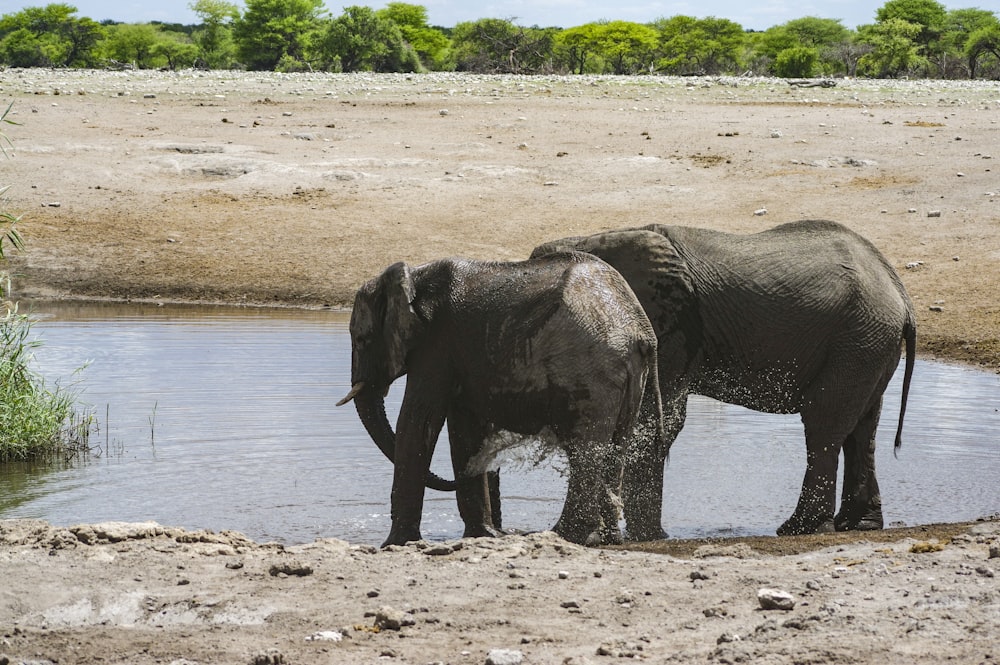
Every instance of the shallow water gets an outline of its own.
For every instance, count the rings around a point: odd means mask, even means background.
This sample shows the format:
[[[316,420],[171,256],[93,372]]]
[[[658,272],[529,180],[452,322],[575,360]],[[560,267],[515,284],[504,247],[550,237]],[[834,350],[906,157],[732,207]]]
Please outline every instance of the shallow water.
[[[44,344],[37,352],[37,368],[51,381],[78,385],[102,425],[91,443],[101,448],[89,461],[64,468],[0,468],[0,518],[35,517],[61,525],[109,520],[152,521],[191,528],[234,529],[256,539],[298,543],[325,536],[378,544],[388,532],[392,468],[368,438],[353,408],[333,406],[349,389],[350,344],[345,314],[292,310],[61,304],[42,303],[35,307]],[[901,369],[887,391],[876,460],[886,521],[910,524],[974,519],[1000,510],[1000,376],[937,363],[918,362],[910,395],[902,450],[894,460],[891,445],[898,412]],[[666,473],[664,524],[673,537],[771,534],[794,508],[806,464],[799,417],[761,414],[701,397],[691,397],[687,423],[672,450]],[[533,530],[549,528],[557,519],[566,492],[559,461],[539,467],[507,464],[502,475],[505,527]],[[462,527],[452,495],[427,491],[422,535],[433,540],[461,536]],[[441,440],[433,469],[451,477],[446,441]],[[402,392],[397,384],[386,401],[393,421]],[[91,364],[75,377],[73,371],[88,360]]]

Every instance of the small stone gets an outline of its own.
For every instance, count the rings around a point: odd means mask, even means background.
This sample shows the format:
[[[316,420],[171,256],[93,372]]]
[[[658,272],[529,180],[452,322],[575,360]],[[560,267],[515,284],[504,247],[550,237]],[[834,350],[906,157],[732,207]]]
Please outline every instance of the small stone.
[[[793,609],[795,605],[795,601],[793,597],[790,593],[776,589],[763,588],[759,590],[757,595],[759,604],[763,610],[789,610]]]
[[[493,649],[488,652],[485,662],[486,665],[520,665],[524,660],[524,655],[520,650],[497,649]]]
[[[933,312],[940,313],[944,311],[943,307],[939,305],[931,305],[933,306],[929,306],[929,311]]]
[[[306,637],[305,641],[326,641],[339,642],[343,640],[343,632],[330,630],[328,631],[320,631]]]
[[[989,550],[989,558],[1000,558],[1000,542],[990,543]]]
[[[558,578],[562,580],[568,579],[569,577],[569,572],[567,571],[559,571],[558,574]]]
[[[995,573],[992,569],[985,566],[979,566],[975,569],[977,574],[984,577],[991,578],[995,578]]]
[[[763,216],[767,214],[768,212],[766,208],[761,208],[759,209],[754,211],[754,215],[757,216]]]
[[[381,592],[377,589],[371,589],[365,594],[369,598],[375,598],[379,596]]]
[[[449,113],[448,109],[442,109],[440,110],[439,111],[439,115],[442,116],[447,116]]]
[[[694,570],[689,575],[689,579],[693,581],[696,580],[706,580],[710,579],[710,576],[704,572],[700,570]]]
[[[405,626],[411,626],[415,624],[415,620],[412,615],[395,609],[389,606],[382,606],[375,614],[375,618],[374,625],[381,630],[399,630]]]
[[[928,211],[927,216],[929,218],[940,218],[942,214],[940,210],[930,210],[932,211]]]
[[[573,600],[567,600],[569,601],[564,601],[560,603],[560,607],[567,609],[577,609],[581,607],[579,601]]]
[[[309,566],[296,561],[289,561],[271,565],[269,569],[269,575],[276,577],[281,575],[305,577],[313,574],[313,569]]]
[[[271,649],[258,653],[251,657],[250,661],[250,665],[283,665],[285,661],[284,655],[277,649]]]

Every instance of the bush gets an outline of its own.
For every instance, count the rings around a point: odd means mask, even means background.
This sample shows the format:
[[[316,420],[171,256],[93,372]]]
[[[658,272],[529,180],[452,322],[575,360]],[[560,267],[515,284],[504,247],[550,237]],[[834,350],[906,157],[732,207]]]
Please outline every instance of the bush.
[[[31,321],[14,306],[0,320],[0,462],[57,456],[66,457],[87,451],[92,417],[88,414],[81,416],[76,412],[76,395],[61,388],[49,390],[40,376],[30,370],[34,349],[41,345],[39,341],[30,339]]]

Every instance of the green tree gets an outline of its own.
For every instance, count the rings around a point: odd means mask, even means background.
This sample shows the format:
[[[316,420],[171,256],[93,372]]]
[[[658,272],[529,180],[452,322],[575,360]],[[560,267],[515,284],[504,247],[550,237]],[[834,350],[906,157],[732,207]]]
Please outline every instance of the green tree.
[[[975,35],[989,34],[991,28],[1000,27],[1000,20],[993,12],[973,8],[952,10],[947,13],[940,42],[941,46],[937,64],[940,75],[947,77],[962,76],[975,79],[979,70],[978,55],[984,55],[988,57],[988,53],[977,53],[975,49],[971,53],[977,57],[970,60],[970,52],[967,46]]]
[[[917,33],[910,38],[917,46],[917,55],[921,57],[921,62],[928,62],[938,54],[940,47],[939,41],[944,29],[944,25],[947,14],[946,7],[936,0],[889,0],[876,11],[876,23],[883,23],[894,20],[903,21],[919,27]]]
[[[783,50],[775,58],[773,70],[776,76],[788,78],[802,78],[814,76],[818,68],[819,54],[816,48],[801,46],[794,46]]]
[[[588,62],[599,52],[599,34],[601,26],[597,23],[589,23],[560,31],[555,38],[555,45],[560,55],[560,61],[565,62],[570,72],[582,74],[597,70],[588,69]]]
[[[859,40],[871,46],[871,51],[863,56],[859,62],[859,72],[880,78],[896,77],[906,73],[911,69],[925,64],[926,60],[920,53],[920,48],[916,41],[921,32],[921,26],[898,18],[892,18],[859,28]]]
[[[656,21],[653,26],[660,32],[661,57],[657,65],[658,69],[672,73],[683,74],[697,73],[704,74],[735,73],[741,63],[741,54],[746,41],[745,33],[740,25],[730,20],[711,17],[700,19],[688,16],[677,16]]]
[[[459,23],[453,30],[452,37],[455,51],[456,65],[459,70],[484,73],[501,73],[532,74],[550,71],[553,63],[553,48],[557,29],[524,28],[504,19],[481,19],[476,21]]]
[[[991,77],[995,79],[1000,78],[1000,24],[980,28],[971,34],[965,45],[965,54],[969,64],[970,78],[975,78],[979,72],[989,72]]]
[[[10,65],[26,67],[37,66],[91,66],[95,64],[94,49],[103,35],[101,27],[91,19],[74,17],[77,9],[71,5],[55,3],[40,7],[30,7],[18,12],[0,16],[0,61]]]
[[[764,57],[765,66],[778,76],[798,77],[837,73],[846,69],[839,56],[840,48],[851,40],[851,32],[836,19],[805,17],[770,28],[756,38],[753,47],[755,54]],[[809,65],[803,58],[813,60]],[[811,73],[801,73],[807,70]]]
[[[612,21],[596,24],[593,29],[593,38],[596,49],[611,67],[614,74],[632,74],[647,71],[653,68],[654,53],[658,45],[658,32],[649,26],[627,21]]]
[[[101,52],[105,59],[123,63],[131,64],[140,69],[152,68],[156,66],[154,47],[160,39],[160,32],[150,24],[117,24],[106,27],[106,37],[100,47]]]
[[[399,27],[391,20],[381,17],[372,9],[366,6],[346,7],[342,15],[329,21],[314,44],[314,50],[327,65],[338,60],[340,69],[345,72],[364,71],[420,71],[420,64],[415,52],[405,44]]]
[[[391,21],[397,25],[405,42],[415,51],[423,65],[431,69],[441,69],[446,66],[451,48],[451,41],[441,30],[430,26],[428,22],[427,10],[423,6],[400,2],[389,2],[386,8],[376,11],[379,18]]]
[[[208,68],[213,69],[227,68],[232,64],[235,52],[232,34],[232,24],[239,16],[239,11],[236,5],[225,0],[197,0],[187,5],[202,20],[201,26],[193,33],[193,40],[198,49],[200,61]]]
[[[236,43],[237,54],[244,65],[253,70],[273,70],[284,58],[305,63],[309,41],[320,26],[320,20],[324,15],[323,0],[245,0],[246,10],[233,24],[233,37]]]
[[[164,61],[170,70],[175,70],[193,66],[198,58],[199,48],[183,33],[161,31],[151,49],[152,61],[159,66],[159,61]]]

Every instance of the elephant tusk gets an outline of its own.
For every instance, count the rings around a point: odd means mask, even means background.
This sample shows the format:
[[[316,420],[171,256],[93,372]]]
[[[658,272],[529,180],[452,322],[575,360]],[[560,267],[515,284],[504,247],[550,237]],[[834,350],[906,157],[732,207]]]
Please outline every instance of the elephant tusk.
[[[336,406],[341,406],[351,401],[363,390],[365,386],[365,382],[361,381],[353,385],[351,389],[346,396],[337,402]]]

